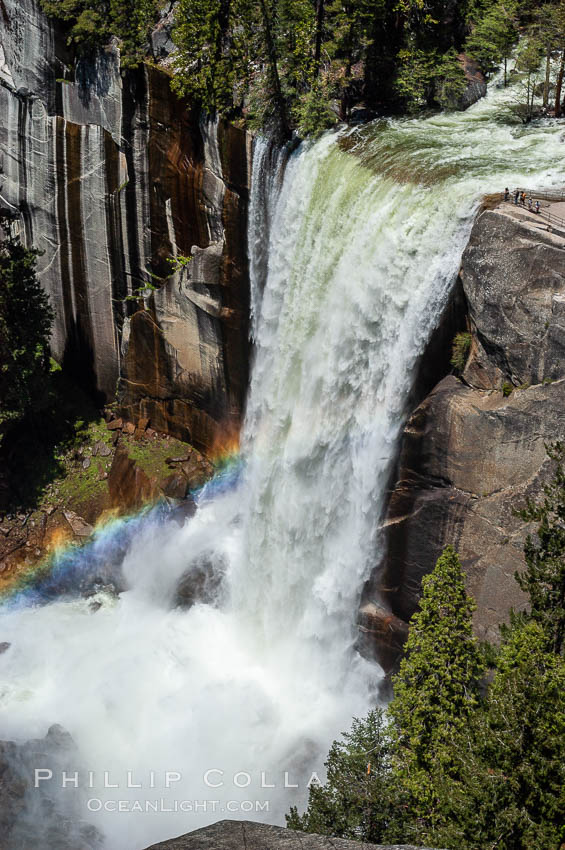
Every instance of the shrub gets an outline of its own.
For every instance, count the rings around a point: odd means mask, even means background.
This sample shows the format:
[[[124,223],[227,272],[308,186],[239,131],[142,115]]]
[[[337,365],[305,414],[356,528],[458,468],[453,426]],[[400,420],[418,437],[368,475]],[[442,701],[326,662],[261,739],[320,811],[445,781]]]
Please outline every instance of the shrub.
[[[468,357],[470,351],[472,338],[470,333],[466,332],[462,332],[455,335],[452,345],[452,355],[450,363],[460,375],[464,370]]]

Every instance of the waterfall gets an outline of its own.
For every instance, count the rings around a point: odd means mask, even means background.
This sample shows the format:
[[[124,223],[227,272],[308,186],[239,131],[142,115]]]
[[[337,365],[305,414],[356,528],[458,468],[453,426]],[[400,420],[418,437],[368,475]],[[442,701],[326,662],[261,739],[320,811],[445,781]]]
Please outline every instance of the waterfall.
[[[106,836],[108,850],[133,850],[225,817],[281,822],[290,804],[305,802],[310,773],[320,772],[330,742],[376,700],[380,671],[355,653],[356,609],[362,585],[379,556],[378,524],[416,366],[448,295],[482,194],[518,185],[550,186],[560,181],[563,124],[544,122],[525,128],[498,119],[503,103],[513,95],[493,87],[488,97],[463,114],[375,122],[359,130],[328,135],[286,157],[258,141],[255,152],[249,234],[254,320],[255,358],[238,474],[211,483],[201,493],[196,515],[183,525],[159,523],[152,514],[139,524],[120,567],[125,590],[117,599],[100,593],[98,611],[79,595],[36,607],[7,607],[0,615],[0,639],[13,645],[1,658],[0,734],[19,741],[44,736],[50,724],[58,722],[71,733],[80,753],[80,788],[59,791],[80,798],[81,818],[97,825]],[[177,606],[177,589],[182,577],[199,570],[215,574],[213,595],[187,610]],[[166,810],[140,809],[156,799]],[[107,810],[121,799],[123,811]]]

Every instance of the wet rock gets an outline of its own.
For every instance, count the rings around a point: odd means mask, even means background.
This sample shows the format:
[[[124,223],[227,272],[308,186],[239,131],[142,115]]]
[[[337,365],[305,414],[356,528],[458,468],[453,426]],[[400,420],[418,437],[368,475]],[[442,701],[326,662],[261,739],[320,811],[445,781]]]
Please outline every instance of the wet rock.
[[[225,820],[180,837],[153,845],[145,850],[426,850],[426,848],[417,848],[412,845],[377,845],[293,831],[280,827],[244,821],[233,821]]]
[[[60,794],[60,784],[55,777],[60,777],[64,769],[70,774],[78,769],[78,753],[71,737],[61,726],[53,725],[48,731],[44,738],[19,744],[7,741],[0,741],[0,850],[16,850],[39,847],[43,850],[99,850],[103,844],[103,837],[97,829],[84,821],[84,794],[78,791],[67,794]],[[34,785],[35,769],[52,770],[54,779]]]
[[[222,585],[227,566],[223,557],[213,552],[208,552],[200,555],[192,562],[179,581],[176,592],[174,603],[177,607],[189,608],[198,602],[206,604],[216,604],[221,601]]]
[[[72,511],[68,510],[63,510],[63,515],[68,523],[74,535],[80,538],[89,538],[93,532],[93,527],[82,518]]]
[[[200,111],[170,91],[170,74],[152,63],[122,74],[118,41],[81,59],[75,74],[65,32],[41,12],[38,0],[2,0],[0,18],[0,114],[7,117],[0,127],[0,158],[2,162],[2,205],[16,215],[21,205],[22,231],[45,249],[39,260],[39,274],[56,312],[52,342],[53,357],[69,366],[100,399],[112,397],[121,374],[120,402],[130,421],[149,416],[142,404],[159,412],[158,427],[185,437],[192,432],[201,445],[208,445],[225,420],[239,422],[247,384],[249,292],[245,240],[250,136],[224,121],[202,120]],[[166,259],[179,254],[200,256],[192,269],[177,273],[147,299],[163,344],[152,351],[165,356],[152,363],[139,360],[147,340],[135,338],[143,323],[130,322],[125,298],[131,295],[132,281],[145,280],[149,267],[164,278],[171,272]],[[163,9],[153,37],[153,51],[162,60],[169,56],[173,5]]]
[[[116,450],[108,478],[108,485],[111,505],[125,512],[138,509],[144,505],[155,501],[159,493],[159,489],[155,482],[151,480],[129,455],[126,447],[120,443]]]
[[[197,507],[195,501],[189,496],[180,502],[172,506],[169,515],[169,519],[181,526],[196,513]]]
[[[187,478],[180,472],[176,472],[172,474],[163,482],[162,487],[163,492],[167,497],[181,500],[186,496],[188,485]]]
[[[450,108],[465,110],[487,94],[487,84],[486,79],[480,68],[480,64],[467,55],[462,53],[457,57],[460,63],[464,73],[467,84],[465,89],[461,95],[450,104]]]
[[[358,622],[360,634],[359,647],[363,654],[367,656],[373,656],[387,674],[394,672],[408,635],[408,624],[382,605],[371,601],[361,607]]]

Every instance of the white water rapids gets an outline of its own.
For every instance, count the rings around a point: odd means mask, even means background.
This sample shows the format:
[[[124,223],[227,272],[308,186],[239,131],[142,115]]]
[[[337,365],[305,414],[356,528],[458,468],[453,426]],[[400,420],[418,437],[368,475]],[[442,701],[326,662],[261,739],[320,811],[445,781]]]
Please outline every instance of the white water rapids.
[[[61,723],[78,745],[82,786],[94,771],[93,788],[59,790],[61,798],[80,795],[80,814],[105,834],[107,850],[135,850],[227,816],[280,823],[290,804],[305,801],[307,777],[321,767],[330,743],[375,701],[379,670],[354,652],[356,611],[362,584],[379,557],[377,527],[417,362],[451,288],[481,195],[517,185],[544,187],[560,184],[564,125],[550,122],[524,128],[499,119],[501,104],[513,94],[491,87],[489,96],[465,113],[410,120],[381,121],[349,135],[330,135],[291,156],[281,185],[266,168],[267,145],[256,143],[249,236],[252,275],[256,352],[243,440],[245,468],[237,486],[203,494],[197,514],[182,526],[142,525],[122,564],[127,590],[95,612],[80,598],[27,608],[6,608],[0,615],[0,640],[13,644],[0,658],[0,738],[21,741],[42,737],[52,723]],[[199,604],[186,611],[171,606],[179,578],[200,554],[226,563],[225,588],[216,606]],[[196,811],[130,811],[135,801],[162,800],[169,810],[179,801],[218,801]],[[124,801],[124,811],[88,812],[87,800]],[[166,789],[165,772],[182,777]]]

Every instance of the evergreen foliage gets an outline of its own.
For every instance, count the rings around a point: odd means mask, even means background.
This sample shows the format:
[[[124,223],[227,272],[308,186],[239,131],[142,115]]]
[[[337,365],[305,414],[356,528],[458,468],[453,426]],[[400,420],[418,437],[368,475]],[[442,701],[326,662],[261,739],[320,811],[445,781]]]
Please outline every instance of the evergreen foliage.
[[[54,315],[49,305],[48,297],[42,289],[36,275],[37,251],[25,248],[17,236],[12,235],[11,225],[6,219],[0,219],[0,329],[0,439],[8,427],[23,417],[40,409],[45,402],[47,389],[46,377],[49,370],[49,336]]]
[[[526,507],[518,513],[524,521],[539,523],[535,533],[527,536],[525,547],[526,570],[516,573],[516,578],[522,590],[527,593],[530,601],[530,618],[539,624],[546,636],[547,645],[556,655],[564,652],[565,627],[565,446],[561,441],[547,447],[548,457],[556,464],[551,482],[544,488],[544,499],[539,503],[529,500]]]
[[[394,683],[394,696],[386,714],[370,712],[365,720],[355,720],[351,732],[333,744],[327,761],[328,778],[324,787],[312,787],[306,812],[301,816],[294,808],[286,819],[290,827],[373,842],[394,842],[472,850],[497,847],[501,850],[559,850],[565,841],[565,661],[562,650],[563,626],[565,479],[562,444],[547,449],[557,468],[540,504],[529,503],[521,514],[526,522],[540,522],[537,534],[528,538],[525,548],[527,569],[516,577],[530,598],[530,613],[512,617],[510,626],[502,630],[502,647],[487,654],[492,668],[488,685],[484,677],[486,653],[478,647],[470,628],[474,605],[465,592],[461,564],[451,546],[444,551],[431,575],[424,579],[420,609],[412,619],[405,655]],[[377,754],[369,775],[366,766],[369,751]]]
[[[113,34],[121,40],[122,67],[127,68],[136,67],[146,54],[146,47],[149,30],[156,16],[158,0],[40,0],[41,7],[49,15],[64,21],[68,28],[68,40],[79,52],[86,53],[104,45]]]
[[[324,786],[313,784],[310,789],[308,808],[302,816],[298,814],[296,807],[292,807],[286,821],[288,828],[351,839],[359,839],[370,842],[379,842],[392,817],[392,791],[390,765],[390,739],[383,711],[375,708],[362,720],[354,718],[350,732],[343,734],[343,740],[333,742],[326,762],[327,780]]]
[[[175,16],[174,88],[209,111],[244,120],[253,129],[268,128],[283,140],[296,128],[301,135],[318,135],[333,125],[337,118],[348,120],[354,103],[389,112],[413,112],[423,108],[458,109],[466,87],[461,52],[475,58],[487,77],[503,65],[506,84],[508,59],[514,54],[520,36],[525,36],[516,67],[524,79],[524,93],[513,111],[526,124],[535,114],[536,75],[544,57],[543,107],[561,115],[563,78],[565,73],[565,0],[464,0],[458,4],[450,0],[178,0]],[[84,53],[102,45],[114,34],[121,40],[123,68],[136,67],[149,50],[148,34],[159,7],[159,0],[39,0],[45,11],[67,23],[70,42]],[[554,73],[553,104],[549,101]]]
[[[547,651],[545,634],[538,624],[516,621],[498,655],[496,671],[483,709],[472,714],[466,727],[454,741],[454,754],[458,761],[458,780],[441,789],[447,816],[426,837],[433,845],[473,850],[478,847],[500,847],[509,850],[522,850],[560,848],[564,839],[565,806],[565,665],[562,658]]]
[[[475,9],[470,25],[471,31],[464,48],[468,54],[477,60],[486,74],[490,74],[498,68],[502,61],[507,62],[518,39],[518,7],[515,0],[500,0],[484,9]]]
[[[409,820],[419,824],[418,830],[432,828],[437,818],[443,817],[441,788],[458,774],[453,743],[479,704],[479,686],[484,666],[478,643],[472,632],[472,615],[475,605],[466,593],[460,561],[454,549],[448,546],[438,560],[433,572],[423,579],[420,607],[412,619],[405,654],[394,682],[394,698],[389,709],[392,720],[393,766],[396,787]]]

